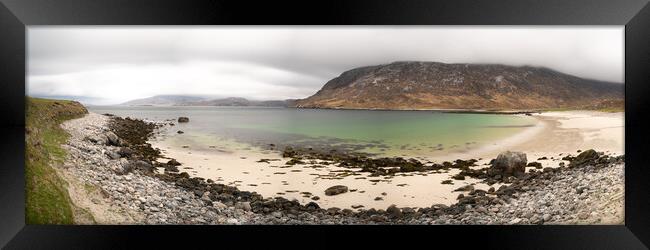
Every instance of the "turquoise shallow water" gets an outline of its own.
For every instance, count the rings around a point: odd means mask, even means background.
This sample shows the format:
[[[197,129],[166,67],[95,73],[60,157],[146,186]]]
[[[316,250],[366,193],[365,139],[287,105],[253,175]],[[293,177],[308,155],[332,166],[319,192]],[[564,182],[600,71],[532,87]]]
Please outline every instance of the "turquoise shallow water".
[[[153,120],[176,119],[180,116],[190,117],[190,123],[179,124],[169,130],[170,140],[177,140],[179,144],[190,144],[207,147],[211,145],[226,147],[236,150],[247,149],[246,145],[253,146],[264,146],[275,143],[276,147],[291,146],[300,146],[317,148],[351,150],[377,154],[383,156],[428,156],[470,150],[522,131],[536,122],[534,118],[510,115],[480,114],[460,114],[425,111],[392,111],[346,110],[234,107],[155,107],[98,106],[89,108],[90,111],[98,113],[110,113],[121,116]],[[176,130],[183,130],[185,134],[175,135]]]

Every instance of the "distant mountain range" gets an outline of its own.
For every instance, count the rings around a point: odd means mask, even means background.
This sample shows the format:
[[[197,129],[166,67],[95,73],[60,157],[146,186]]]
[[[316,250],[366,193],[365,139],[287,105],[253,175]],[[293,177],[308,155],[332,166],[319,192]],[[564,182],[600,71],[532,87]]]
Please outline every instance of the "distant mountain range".
[[[297,100],[295,107],[312,108],[392,109],[461,109],[506,110],[597,107],[611,104],[622,105],[624,96],[624,84],[584,79],[545,68],[525,66],[521,67],[484,64],[449,64],[434,62],[419,62],[407,61],[352,69],[329,81],[317,92],[308,98]]]
[[[294,106],[295,100],[287,99],[289,100],[279,100],[257,101],[247,99],[239,97],[234,97],[215,99],[194,96],[172,95],[159,95],[151,97],[133,100],[123,103],[120,105],[137,106],[252,106],[275,107],[285,107]]]
[[[201,101],[206,99],[203,97],[190,96],[176,95],[158,95],[152,97],[132,100],[121,104],[121,105],[138,106],[173,106],[184,103]]]
[[[249,100],[244,98],[238,97],[228,97],[230,98],[214,99],[210,99],[187,102],[177,104],[177,106],[253,106],[276,107],[286,107],[294,105],[294,100],[289,99],[287,100],[275,100],[259,101]]]

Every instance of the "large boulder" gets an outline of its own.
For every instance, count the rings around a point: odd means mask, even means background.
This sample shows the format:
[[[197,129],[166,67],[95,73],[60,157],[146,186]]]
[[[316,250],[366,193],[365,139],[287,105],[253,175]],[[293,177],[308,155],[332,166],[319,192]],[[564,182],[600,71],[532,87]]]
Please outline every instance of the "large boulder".
[[[325,194],[328,196],[338,195],[339,194],[344,193],[348,191],[348,187],[347,186],[339,185],[335,185],[337,186],[333,186],[325,190]]]
[[[511,176],[520,176],[524,174],[527,163],[527,158],[525,153],[520,152],[516,152],[506,151],[507,152],[500,153],[497,157],[492,163],[491,167],[488,171],[488,174],[493,176],[500,175],[504,177]]]
[[[581,153],[577,156],[571,160],[569,166],[572,167],[584,165],[589,164],[594,164],[596,160],[600,157],[598,153],[594,150],[592,148]]]
[[[179,117],[178,120],[179,123],[185,123],[189,122],[189,118],[187,117]]]

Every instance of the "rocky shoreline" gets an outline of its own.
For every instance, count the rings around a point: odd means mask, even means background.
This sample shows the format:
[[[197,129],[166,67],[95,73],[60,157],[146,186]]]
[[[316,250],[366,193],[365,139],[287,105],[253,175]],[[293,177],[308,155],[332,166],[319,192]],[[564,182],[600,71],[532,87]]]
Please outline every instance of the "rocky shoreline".
[[[169,121],[153,123],[133,119],[90,113],[85,117],[65,122],[62,126],[71,136],[64,148],[69,152],[63,169],[74,178],[98,190],[96,196],[80,197],[93,202],[86,202],[87,210],[96,211],[92,206],[107,207],[115,216],[108,219],[94,213],[97,224],[584,224],[619,224],[623,222],[624,159],[591,152],[574,158],[567,158],[572,164],[555,168],[545,168],[539,171],[533,170],[515,177],[488,175],[487,171],[470,168],[475,163],[470,160],[438,165],[426,165],[407,160],[386,160],[382,161],[356,156],[341,161],[365,166],[365,172],[381,175],[389,174],[393,166],[401,165],[401,171],[415,171],[434,168],[460,168],[467,176],[483,178],[487,183],[508,183],[498,189],[480,190],[469,186],[460,191],[458,202],[450,206],[439,204],[417,209],[391,206],[384,210],[369,209],[356,212],[350,209],[321,208],[314,202],[304,204],[279,197],[274,198],[264,197],[254,192],[241,191],[236,188],[196,177],[191,178],[188,173],[177,171],[179,163],[172,159],[166,162],[155,161],[162,157],[159,151],[146,142],[160,127],[169,125]],[[290,155],[298,160],[307,157],[322,157],[291,149]],[[122,215],[129,214],[128,219]]]

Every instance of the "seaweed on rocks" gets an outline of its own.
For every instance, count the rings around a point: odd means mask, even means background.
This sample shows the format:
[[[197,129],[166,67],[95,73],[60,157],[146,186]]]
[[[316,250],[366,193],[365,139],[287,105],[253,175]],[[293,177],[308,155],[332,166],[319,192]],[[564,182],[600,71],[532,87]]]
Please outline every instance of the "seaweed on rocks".
[[[109,122],[108,126],[112,132],[116,134],[120,139],[125,141],[124,146],[130,149],[132,153],[129,158],[130,159],[147,161],[151,162],[157,160],[161,155],[160,150],[152,148],[150,144],[146,142],[153,134],[156,129],[162,126],[161,124],[151,123],[136,119],[128,118],[130,117],[124,118],[113,116]]]
[[[444,170],[448,170],[452,168],[460,169],[466,172],[467,175],[473,175],[470,167],[476,166],[477,160],[473,159],[467,160],[457,160],[453,162],[444,162],[443,164],[429,163],[425,163],[413,158],[407,159],[400,157],[390,157],[374,158],[368,154],[356,152],[348,152],[333,150],[320,150],[286,147],[282,153],[283,157],[293,158],[287,162],[287,165],[291,165],[304,163],[304,160],[317,160],[328,161],[340,167],[349,168],[357,168],[361,172],[366,172],[371,173],[371,176],[380,176],[393,175],[397,173],[422,172]]]

